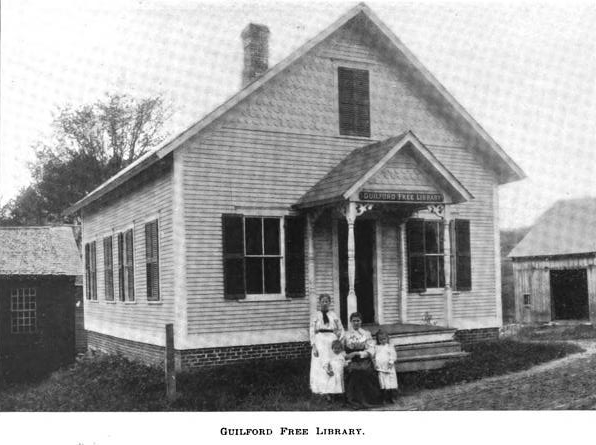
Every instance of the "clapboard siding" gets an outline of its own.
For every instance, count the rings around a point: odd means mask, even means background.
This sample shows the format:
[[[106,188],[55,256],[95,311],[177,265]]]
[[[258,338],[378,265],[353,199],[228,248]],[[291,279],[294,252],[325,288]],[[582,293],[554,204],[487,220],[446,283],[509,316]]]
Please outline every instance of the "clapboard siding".
[[[385,323],[391,323],[398,322],[400,318],[400,267],[401,265],[399,251],[399,225],[398,221],[386,219],[381,219],[380,227],[382,234],[382,265],[383,305],[382,309]]]
[[[457,318],[496,317],[493,193],[496,181],[448,118],[427,101],[407,73],[390,64],[380,52],[367,47],[366,37],[342,29],[229,112],[208,130],[188,142],[183,156],[188,308],[188,333],[195,334],[279,327],[300,328],[308,326],[308,300],[257,301],[224,301],[221,248],[221,213],[259,214],[259,209],[284,215],[291,211],[291,206],[352,150],[368,143],[412,130],[475,197],[474,201],[453,207],[453,217],[471,219],[472,267],[473,291],[456,293],[453,298],[453,315]],[[339,136],[336,84],[337,66],[351,66],[349,60],[357,63],[367,62],[366,69],[370,69],[371,111],[371,139]],[[398,321],[400,316],[400,268],[398,222],[383,227],[383,245],[386,250],[382,253],[383,313],[386,321]],[[334,292],[331,226],[323,216],[314,227],[316,292]],[[444,297],[440,295],[414,295],[408,297],[408,321],[421,321],[426,312],[441,323],[444,317]]]
[[[149,171],[143,177],[124,187],[119,196],[108,199],[98,207],[86,209],[83,216],[83,243],[96,240],[98,302],[85,301],[85,329],[98,330],[109,335],[112,329],[118,329],[118,337],[123,330],[133,333],[137,339],[158,337],[162,335],[165,323],[172,323],[174,302],[173,285],[173,254],[172,199],[172,163],[171,158]],[[134,238],[134,277],[135,299],[134,304],[119,302],[117,233],[133,228]],[[145,223],[154,218],[158,218],[159,238],[159,254],[160,302],[156,304],[147,302],[146,287],[145,243]],[[103,238],[107,236],[112,236],[112,247],[114,271],[114,302],[106,302],[105,297],[105,282]]]

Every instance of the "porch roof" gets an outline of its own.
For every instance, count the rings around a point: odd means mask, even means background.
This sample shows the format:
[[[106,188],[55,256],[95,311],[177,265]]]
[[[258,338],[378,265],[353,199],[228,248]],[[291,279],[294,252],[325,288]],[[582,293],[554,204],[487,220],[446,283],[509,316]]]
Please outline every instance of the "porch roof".
[[[390,138],[355,149],[333,168],[316,184],[300,198],[295,207],[304,208],[331,203],[353,198],[360,188],[378,172],[401,150],[408,149],[418,164],[424,169],[429,172],[438,185],[451,196],[454,203],[472,200],[473,196],[460,182],[432,153],[411,131]]]

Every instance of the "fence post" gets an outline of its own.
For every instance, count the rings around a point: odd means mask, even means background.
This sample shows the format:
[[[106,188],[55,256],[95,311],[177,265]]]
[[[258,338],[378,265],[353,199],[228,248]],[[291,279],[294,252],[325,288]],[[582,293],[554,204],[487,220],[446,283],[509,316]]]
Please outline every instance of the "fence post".
[[[165,361],[166,394],[169,401],[176,399],[176,373],[175,368],[173,324],[166,324],[166,338]]]

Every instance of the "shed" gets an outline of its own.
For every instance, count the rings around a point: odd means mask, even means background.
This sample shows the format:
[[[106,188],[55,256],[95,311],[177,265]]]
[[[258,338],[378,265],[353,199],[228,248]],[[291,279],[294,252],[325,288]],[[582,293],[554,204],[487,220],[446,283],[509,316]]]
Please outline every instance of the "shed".
[[[75,317],[82,318],[83,305],[76,301],[82,297],[81,275],[82,267],[80,253],[76,243],[72,227],[68,226],[46,227],[0,227],[0,363],[4,376],[9,379],[33,377],[73,361],[76,349]],[[78,327],[82,333],[82,319]],[[84,341],[84,337],[79,337],[79,341]],[[79,343],[81,349],[87,347]]]
[[[587,198],[559,201],[540,217],[535,225],[509,255],[513,263],[515,302],[515,316],[517,322],[546,322],[562,320],[579,320],[595,322],[596,315],[596,198]]]

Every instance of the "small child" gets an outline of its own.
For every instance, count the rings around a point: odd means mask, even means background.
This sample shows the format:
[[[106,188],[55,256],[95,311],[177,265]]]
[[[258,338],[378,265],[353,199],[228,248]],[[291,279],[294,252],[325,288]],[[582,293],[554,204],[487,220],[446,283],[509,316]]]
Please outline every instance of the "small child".
[[[383,330],[379,330],[376,335],[377,342],[374,359],[375,363],[375,368],[378,372],[379,381],[380,387],[383,393],[385,401],[392,403],[397,402],[397,393],[398,385],[395,364],[397,358],[394,346],[389,344],[389,338],[387,333]]]
[[[332,353],[329,358],[329,360],[325,365],[325,369],[329,378],[326,385],[326,394],[344,394],[344,368],[348,362],[346,360],[342,342],[339,340],[334,340],[331,345]]]

